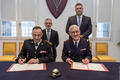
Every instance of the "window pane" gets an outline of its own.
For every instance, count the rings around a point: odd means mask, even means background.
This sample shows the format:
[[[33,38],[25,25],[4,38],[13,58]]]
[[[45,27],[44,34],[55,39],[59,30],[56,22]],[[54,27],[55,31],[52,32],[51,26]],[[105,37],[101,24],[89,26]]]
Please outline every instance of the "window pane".
[[[22,37],[31,37],[32,28],[35,26],[35,22],[31,21],[22,21],[21,23],[22,33]]]
[[[98,23],[97,26],[97,38],[108,38],[110,33],[110,24],[108,23]]]
[[[16,35],[16,21],[2,21],[2,29],[1,33],[2,31],[2,36],[6,36],[15,37]]]

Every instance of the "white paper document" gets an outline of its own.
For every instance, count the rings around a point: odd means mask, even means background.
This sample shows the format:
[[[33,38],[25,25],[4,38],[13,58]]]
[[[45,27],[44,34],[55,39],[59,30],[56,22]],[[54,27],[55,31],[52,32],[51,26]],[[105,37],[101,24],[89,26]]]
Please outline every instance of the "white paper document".
[[[7,71],[7,72],[20,71],[25,71],[38,70],[46,70],[46,64],[40,63],[42,64],[12,64]]]
[[[73,62],[75,63],[71,64],[71,69],[85,70],[96,71],[107,71],[108,73],[108,69],[102,64],[94,63],[85,64],[77,62]]]

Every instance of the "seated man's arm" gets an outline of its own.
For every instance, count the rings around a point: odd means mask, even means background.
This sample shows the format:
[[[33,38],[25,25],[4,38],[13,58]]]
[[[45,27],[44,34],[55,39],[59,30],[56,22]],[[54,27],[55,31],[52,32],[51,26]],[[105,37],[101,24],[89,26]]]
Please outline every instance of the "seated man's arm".
[[[68,52],[64,41],[64,46],[62,52],[62,59],[65,63],[67,61],[65,60],[69,57],[67,56]]]
[[[74,63],[73,62],[73,61],[70,57],[69,59],[68,53],[69,55],[68,50],[64,42],[64,45],[62,53],[62,58],[64,62],[68,62],[70,64]]]
[[[23,64],[25,61],[26,56],[25,52],[26,54],[25,45],[26,47],[25,41],[23,45],[23,46],[18,56],[15,61],[18,63]]]
[[[88,64],[90,62],[92,62],[92,55],[90,49],[89,41],[88,41],[84,44],[88,45],[86,46],[87,52],[86,50],[86,55],[85,59],[82,59],[82,61],[83,63]]]

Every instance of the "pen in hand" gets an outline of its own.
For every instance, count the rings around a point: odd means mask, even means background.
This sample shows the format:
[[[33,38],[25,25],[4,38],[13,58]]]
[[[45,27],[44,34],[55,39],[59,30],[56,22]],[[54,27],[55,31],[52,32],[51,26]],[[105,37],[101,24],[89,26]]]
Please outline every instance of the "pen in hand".
[[[74,63],[73,62],[73,60],[69,58],[67,58],[66,61],[67,62],[70,64]]]
[[[18,61],[19,64],[24,64],[24,62],[25,60],[20,58]]]

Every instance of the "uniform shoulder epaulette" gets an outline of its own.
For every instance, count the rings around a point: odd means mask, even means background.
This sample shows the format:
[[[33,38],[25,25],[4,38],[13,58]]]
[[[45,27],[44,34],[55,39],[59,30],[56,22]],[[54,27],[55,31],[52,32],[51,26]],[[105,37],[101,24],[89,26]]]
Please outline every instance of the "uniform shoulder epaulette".
[[[33,39],[25,39],[25,41],[32,43],[34,43]]]
[[[86,38],[86,42],[89,42],[88,38],[87,40]]]
[[[47,41],[49,40],[44,40],[49,44],[52,45],[52,42]]]
[[[32,41],[34,39],[32,39],[28,38],[30,39],[26,39],[24,40]]]
[[[69,39],[65,40],[63,41],[65,42],[69,41],[67,40]]]
[[[89,39],[86,39],[86,42],[89,43],[90,43]]]

